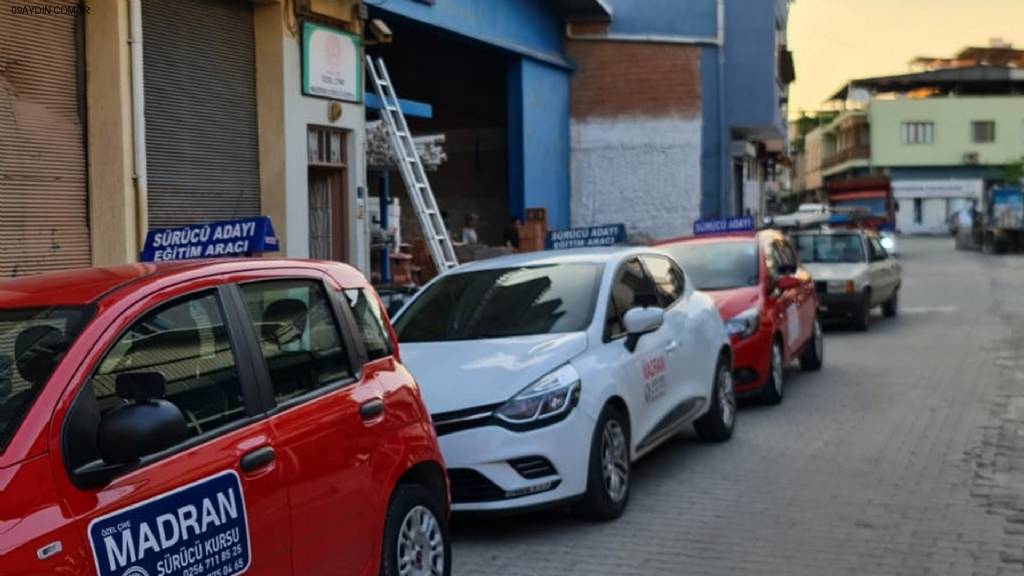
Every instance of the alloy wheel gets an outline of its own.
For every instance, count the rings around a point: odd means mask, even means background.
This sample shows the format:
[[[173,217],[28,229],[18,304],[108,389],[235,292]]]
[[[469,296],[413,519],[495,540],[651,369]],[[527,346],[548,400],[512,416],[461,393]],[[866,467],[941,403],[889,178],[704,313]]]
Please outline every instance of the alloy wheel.
[[[607,421],[602,434],[601,459],[605,489],[610,499],[615,502],[620,502],[624,499],[628,489],[629,475],[628,449],[625,434],[619,422],[613,419]]]
[[[403,576],[443,576],[446,564],[444,540],[444,536],[440,525],[433,513],[425,506],[420,505],[411,509],[403,519],[399,533],[397,551],[399,573]]]
[[[727,366],[723,366],[719,369],[718,382],[718,401],[721,419],[726,428],[731,429],[733,425],[736,412],[736,401],[731,372]]]

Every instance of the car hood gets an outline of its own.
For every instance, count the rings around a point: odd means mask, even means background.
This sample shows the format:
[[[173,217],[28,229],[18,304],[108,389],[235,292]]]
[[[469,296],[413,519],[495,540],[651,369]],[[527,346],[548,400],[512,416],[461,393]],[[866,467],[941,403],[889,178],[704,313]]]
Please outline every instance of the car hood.
[[[853,279],[867,272],[868,268],[868,263],[805,263],[804,266],[815,281],[840,280],[846,280]]]
[[[723,321],[727,321],[742,312],[754,306],[758,303],[760,296],[760,287],[745,287],[727,290],[708,291],[706,294],[711,297],[715,304]]]
[[[419,384],[425,404],[432,414],[442,413],[504,402],[533,382],[585,351],[587,347],[587,334],[583,332],[572,333],[444,342],[401,343],[402,360]]]

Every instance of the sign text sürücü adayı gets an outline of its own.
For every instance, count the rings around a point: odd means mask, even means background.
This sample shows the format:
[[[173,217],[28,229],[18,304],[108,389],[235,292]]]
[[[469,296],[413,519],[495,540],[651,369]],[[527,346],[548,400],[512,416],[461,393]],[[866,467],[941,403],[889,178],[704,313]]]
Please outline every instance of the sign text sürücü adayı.
[[[260,252],[277,251],[279,246],[268,217],[259,217],[240,220],[215,222],[175,228],[154,230],[149,232],[144,249],[139,257],[143,261],[163,261],[238,256]]]

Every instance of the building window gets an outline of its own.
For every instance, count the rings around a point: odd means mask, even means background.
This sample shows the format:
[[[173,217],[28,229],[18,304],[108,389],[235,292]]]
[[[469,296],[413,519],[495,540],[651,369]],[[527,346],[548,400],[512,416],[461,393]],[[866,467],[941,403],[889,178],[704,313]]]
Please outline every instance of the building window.
[[[914,214],[914,224],[923,224],[923,198],[915,198],[913,202]]]
[[[990,143],[995,142],[996,130],[995,121],[974,121],[971,128],[972,134],[972,142],[977,143]]]
[[[934,122],[903,122],[901,128],[902,144],[933,144]]]

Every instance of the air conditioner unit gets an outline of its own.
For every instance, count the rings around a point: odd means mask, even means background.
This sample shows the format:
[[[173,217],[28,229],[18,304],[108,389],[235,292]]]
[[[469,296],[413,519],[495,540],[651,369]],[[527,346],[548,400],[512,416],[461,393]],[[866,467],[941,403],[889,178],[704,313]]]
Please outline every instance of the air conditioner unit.
[[[965,152],[963,156],[963,163],[969,165],[975,165],[979,164],[979,152]]]

